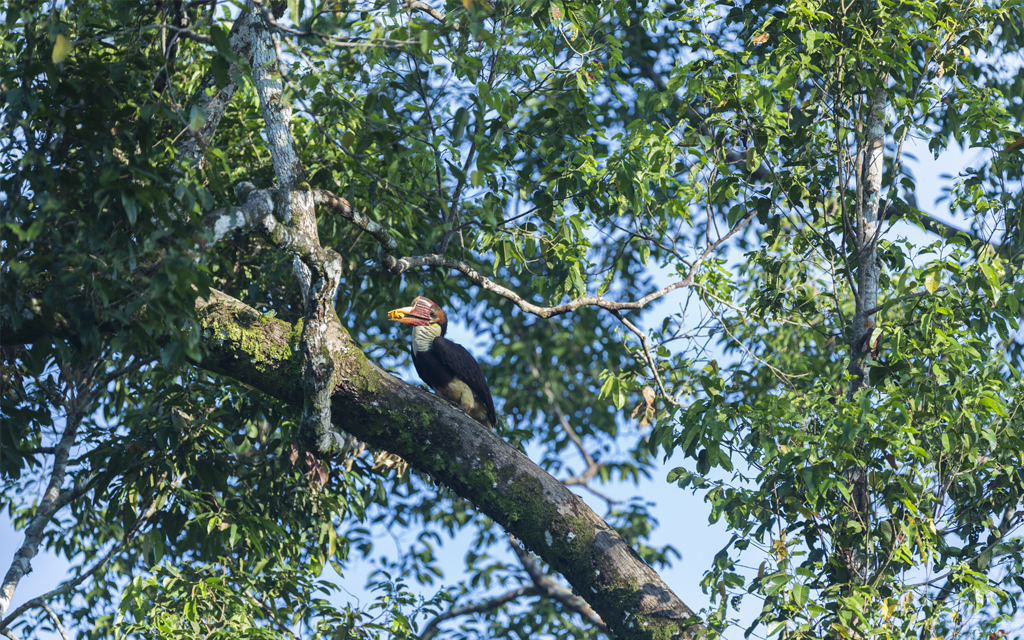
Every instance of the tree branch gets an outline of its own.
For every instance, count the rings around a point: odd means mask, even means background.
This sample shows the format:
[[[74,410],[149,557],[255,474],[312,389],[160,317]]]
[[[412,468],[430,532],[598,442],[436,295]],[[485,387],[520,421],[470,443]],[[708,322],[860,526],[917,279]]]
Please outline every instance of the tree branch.
[[[544,393],[547,397],[550,405],[554,410],[559,422],[567,436],[574,444],[584,460],[586,467],[582,474],[563,480],[563,484],[570,485],[587,485],[598,472],[602,465],[596,462],[584,446],[583,441],[569,423],[568,419],[557,400],[549,382],[545,382],[543,388]],[[540,371],[531,360],[530,365],[531,373],[537,380],[541,379]]]
[[[297,37],[313,37],[319,39],[322,43],[337,47],[348,48],[378,47],[385,48],[399,48],[410,45],[418,45],[420,40],[397,40],[386,38],[370,38],[364,41],[353,41],[346,38],[340,38],[327,33],[310,30],[303,31],[282,25],[275,20],[269,6],[257,0],[251,0],[252,5],[258,10],[263,20],[276,31]]]
[[[280,631],[292,638],[298,638],[278,617],[274,611],[264,602],[253,595],[249,592],[245,592],[245,596],[258,606],[278,627]]]
[[[45,454],[54,454],[56,450],[54,447],[33,447],[31,448],[21,449],[13,448],[14,452],[22,455]]]
[[[396,241],[384,227],[353,208],[347,200],[338,196],[327,190],[315,190],[314,195],[314,201],[319,204],[325,204],[333,209],[340,215],[354,224],[359,228],[365,231],[377,240],[380,245],[378,252],[378,260],[383,267],[390,270],[394,267],[396,261],[392,254],[397,250],[398,246]]]
[[[124,549],[132,540],[134,536],[140,529],[158,509],[159,496],[155,496],[146,510],[124,535],[121,541],[111,547],[109,551],[86,572],[48,592],[27,601],[17,608],[9,615],[0,622],[0,630],[6,630],[14,620],[27,610],[37,607],[45,606],[48,601],[78,586],[102,567],[117,553]],[[185,474],[180,474],[171,484],[168,491],[173,492],[185,478]]]
[[[431,7],[424,2],[417,0],[404,0],[404,4],[408,9],[420,11],[429,15],[439,22],[443,24],[446,22],[446,18],[445,14]]]
[[[670,395],[664,384],[656,363],[651,353],[647,341],[647,335],[627,319],[617,310],[612,312],[618,320],[638,338],[641,346],[643,359],[646,366],[650,369],[658,387],[666,401],[674,405],[679,406],[674,396]]]
[[[692,286],[695,278],[704,261],[721,245],[748,225],[757,213],[752,213],[736,223],[729,231],[713,242],[709,241],[703,252],[692,264],[686,276],[682,279],[637,300],[620,302],[606,300],[603,296],[584,296],[560,305],[545,307],[529,303],[513,291],[491,280],[474,269],[467,262],[436,254],[397,259],[396,265],[390,269],[392,273],[399,274],[416,267],[427,266],[449,268],[460,272],[480,288],[497,294],[511,301],[524,311],[545,319],[571,312],[583,307],[592,306],[612,311],[637,310],[675,290]]]
[[[334,300],[341,277],[341,259],[335,251],[322,248],[319,240],[313,193],[304,183],[304,172],[290,127],[292,111],[280,81],[271,71],[275,69],[284,78],[284,65],[276,29],[281,29],[266,6],[257,0],[251,0],[251,9],[261,11],[255,19],[256,28],[252,30],[253,80],[256,87],[278,186],[277,197],[286,227],[278,224],[273,216],[265,216],[261,222],[264,230],[276,244],[294,254],[293,271],[301,286],[304,305],[304,321],[300,344],[304,362],[302,376],[303,394],[302,439],[316,439],[316,448],[325,453],[349,453],[358,445],[354,440],[331,427],[331,391],[336,383],[337,370],[329,343],[340,325],[334,307]]]
[[[331,353],[341,375],[332,395],[332,422],[365,443],[390,451],[466,499],[541,556],[555,570],[561,572],[619,637],[652,638],[658,634],[678,634],[688,638],[703,633],[692,610],[677,598],[659,576],[630,549],[627,543],[577,496],[510,445],[459,410],[426,391],[395,378],[372,364],[339,326],[338,347]],[[264,392],[293,403],[302,398],[296,373],[301,367],[301,357],[295,353],[296,336],[292,326],[276,318],[270,319],[223,293],[214,292],[209,300],[197,300],[205,354],[200,366],[211,372],[231,376]],[[244,345],[241,334],[232,327],[246,327]]]
[[[234,232],[251,228],[268,216],[272,216],[274,211],[274,204],[269,191],[263,190],[256,190],[254,185],[246,181],[235,186],[235,193],[241,204],[236,207],[217,210],[205,216],[203,221],[204,227],[210,238],[209,244],[216,244]]]
[[[209,140],[219,124],[238,87],[236,79],[244,76],[245,71],[238,63],[231,63],[228,68],[228,82],[211,96],[207,90],[216,87],[216,80],[212,71],[208,73],[190,101],[192,105],[205,113],[206,120],[202,127],[193,135],[188,135],[179,146],[179,152],[183,157],[199,160],[202,156],[202,145]],[[251,56],[251,41],[252,17],[250,13],[242,12],[234,22],[228,36],[232,52],[244,60],[249,60]]]
[[[651,302],[678,289],[692,286],[692,280],[690,276],[634,301],[617,302],[608,300],[601,296],[585,296],[560,305],[548,307],[533,304],[525,300],[512,290],[498,284],[481,274],[464,261],[454,259],[435,254],[398,259],[395,267],[391,269],[392,273],[399,274],[414,268],[424,266],[450,268],[460,272],[472,282],[483,289],[504,297],[526,312],[542,318],[550,318],[577,310],[583,307],[592,306],[610,310],[641,309]]]
[[[567,588],[559,584],[550,576],[540,570],[529,553],[524,550],[513,536],[509,536],[509,543],[517,557],[535,585],[542,590],[542,595],[559,602],[569,609],[577,613],[589,623],[607,635],[615,637],[599,615],[588,605],[584,599],[579,597]]]
[[[392,452],[476,506],[562,574],[620,638],[651,638],[678,635],[687,639],[704,634],[695,613],[672,592],[657,573],[641,560],[623,539],[570,490],[514,448],[461,411],[436,396],[396,378],[370,362],[339,323],[331,323],[326,343],[338,372],[331,396],[332,424],[371,446]],[[286,402],[301,405],[303,356],[298,352],[299,332],[289,323],[267,316],[225,294],[212,289],[209,299],[196,299],[203,357],[197,365],[209,372],[230,377]],[[0,316],[0,335],[7,337],[7,316]]]
[[[80,402],[87,404],[90,394],[80,390],[79,395],[72,398],[66,406],[65,419],[65,427],[60,440],[54,448],[55,452],[53,466],[48,484],[42,500],[25,531],[25,540],[16,552],[0,589],[0,616],[4,615],[9,607],[21,578],[31,570],[31,561],[37,555],[46,527],[54,515],[66,502],[59,500],[66,473],[70,450],[74,444],[78,430],[84,418],[84,407]],[[8,626],[6,621],[0,628]]]
[[[445,621],[456,617],[493,610],[523,597],[540,594],[540,589],[533,585],[524,585],[518,588],[496,597],[477,603],[454,607],[430,620],[420,635],[420,640],[430,640],[436,635],[438,625]]]
[[[581,598],[540,570],[532,558],[519,544],[515,537],[510,535],[509,540],[510,545],[533,584],[524,585],[498,596],[476,603],[454,607],[432,619],[425,627],[420,636],[420,640],[431,640],[437,633],[439,624],[447,620],[461,616],[490,611],[523,597],[540,596],[560,602],[563,606],[580,615],[586,621],[604,633],[614,638],[598,614]]]
[[[69,637],[59,618],[54,610],[48,603],[45,602],[41,605],[48,614],[53,622],[62,639],[63,640],[69,640]]]

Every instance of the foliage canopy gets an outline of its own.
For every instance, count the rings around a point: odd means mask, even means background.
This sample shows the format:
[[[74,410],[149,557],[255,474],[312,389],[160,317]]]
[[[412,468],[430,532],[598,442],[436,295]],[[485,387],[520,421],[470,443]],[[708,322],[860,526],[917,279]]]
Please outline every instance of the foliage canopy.
[[[698,0],[693,3],[560,0],[354,3],[342,2],[15,2],[4,9],[0,171],[3,506],[25,537],[0,593],[0,628],[24,635],[63,623],[82,637],[429,637],[440,631],[452,637],[747,635],[811,638],[979,637],[1013,631],[1024,584],[1024,395],[1020,320],[1024,312],[1024,72],[1024,5],[1018,0]],[[440,447],[350,416],[377,415],[381,424],[461,424],[436,403],[375,409],[382,383],[366,359],[394,368],[407,363],[406,337],[385,314],[421,294],[438,301],[479,341],[507,442],[532,456],[512,465],[589,490],[648,477],[662,456],[678,465],[667,481],[702,494],[733,536],[700,581],[710,600],[695,620],[657,613],[622,564],[592,586],[574,559],[598,543],[570,527],[562,550],[550,541],[553,519],[524,524],[519,507],[553,515],[551,503],[521,490],[481,453],[491,492],[471,462],[435,462]],[[922,140],[936,156],[952,146],[986,150],[975,166],[947,180],[946,205],[963,230],[917,208],[917,184],[907,162],[909,142]],[[326,566],[343,575],[357,556],[376,553],[380,526],[416,536],[404,555],[380,562],[369,603],[348,602]],[[671,564],[677,550],[649,544],[660,505],[608,502],[607,523],[654,569]],[[77,573],[62,588],[11,612],[11,597],[40,546],[72,559]],[[474,536],[463,579],[438,564],[437,547],[465,530]],[[744,600],[761,603],[752,626],[736,624]],[[370,449],[339,433],[363,429]],[[503,524],[539,556],[506,539]],[[487,437],[460,430],[470,448]]]

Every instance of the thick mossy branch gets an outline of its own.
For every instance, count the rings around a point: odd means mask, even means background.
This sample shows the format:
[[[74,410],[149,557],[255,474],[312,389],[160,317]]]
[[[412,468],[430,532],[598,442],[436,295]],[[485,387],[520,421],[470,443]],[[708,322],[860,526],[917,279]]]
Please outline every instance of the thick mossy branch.
[[[589,602],[619,638],[656,638],[693,637],[703,631],[691,621],[695,615],[617,534],[576,495],[518,451],[464,413],[428,393],[393,376],[371,363],[341,328],[331,341],[338,382],[332,395],[332,423],[368,444],[402,456],[409,464],[473,502],[479,510],[495,520],[567,578],[576,592]],[[301,353],[297,350],[299,330],[279,320],[267,318],[238,301],[218,293],[210,300],[199,304],[208,356],[200,366],[232,377],[289,402],[301,402]]]
[[[300,351],[301,322],[293,325],[260,313],[230,296],[214,291],[208,300],[197,299],[197,309],[202,327],[203,344],[205,352],[201,367],[212,372],[226,375],[289,403],[301,403],[303,398],[301,385],[302,359]]]
[[[618,638],[690,638],[704,634],[693,613],[623,539],[572,492],[526,457],[466,414],[418,387],[405,383],[371,363],[338,322],[331,322],[325,341],[335,365],[331,410],[333,425],[369,444],[403,457],[409,464],[472,502],[568,579],[575,591],[589,603]],[[303,402],[302,376],[301,323],[293,325],[263,314],[224,293],[213,291],[209,299],[196,300],[204,351],[201,368],[230,377],[277,398],[297,405]],[[44,337],[46,328],[22,326],[18,336]],[[11,334],[1,334],[6,345]],[[316,442],[328,434],[316,434]],[[2,329],[11,329],[5,319]]]

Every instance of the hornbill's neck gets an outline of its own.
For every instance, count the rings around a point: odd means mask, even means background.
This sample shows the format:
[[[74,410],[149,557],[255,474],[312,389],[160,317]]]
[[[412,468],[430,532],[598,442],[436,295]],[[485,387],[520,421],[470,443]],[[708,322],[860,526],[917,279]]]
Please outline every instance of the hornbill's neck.
[[[413,327],[412,348],[414,354],[424,352],[430,349],[435,338],[444,336],[446,326],[438,324],[429,324],[431,325],[417,326]]]

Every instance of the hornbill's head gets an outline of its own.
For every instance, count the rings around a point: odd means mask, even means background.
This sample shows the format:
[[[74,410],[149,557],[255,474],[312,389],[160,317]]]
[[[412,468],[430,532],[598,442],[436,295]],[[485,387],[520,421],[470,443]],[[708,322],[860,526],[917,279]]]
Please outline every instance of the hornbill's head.
[[[410,306],[389,311],[387,318],[418,327],[430,327],[436,335],[445,335],[447,327],[447,320],[445,312],[432,301],[419,295]]]

